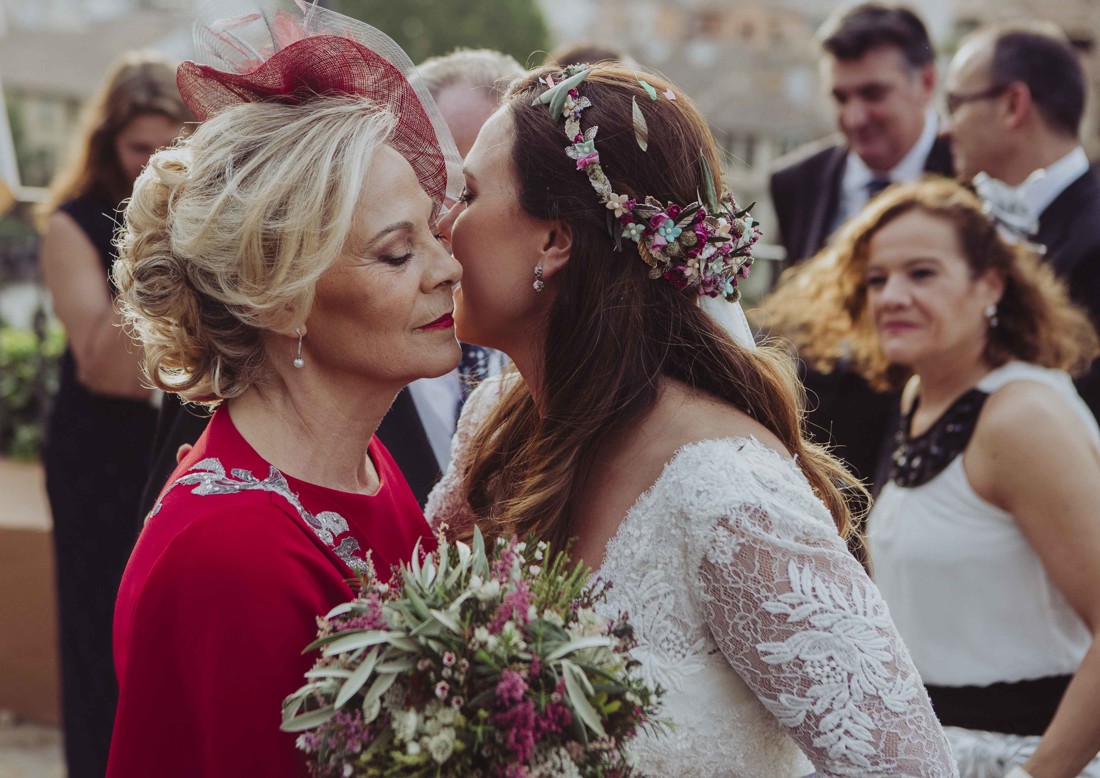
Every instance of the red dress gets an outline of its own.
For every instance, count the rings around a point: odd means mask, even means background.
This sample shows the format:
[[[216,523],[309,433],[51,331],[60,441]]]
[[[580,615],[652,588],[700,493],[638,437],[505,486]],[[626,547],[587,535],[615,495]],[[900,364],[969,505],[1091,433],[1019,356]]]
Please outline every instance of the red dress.
[[[387,451],[376,438],[368,448],[382,485],[371,497],[327,489],[285,476],[272,467],[240,436],[224,407],[215,414],[205,433],[176,470],[139,539],[122,580],[114,619],[114,653],[121,693],[108,766],[108,778],[246,778],[299,778],[307,774],[303,757],[294,747],[295,736],[279,731],[282,699],[302,685],[315,657],[301,651],[316,635],[316,618],[354,595],[349,582],[369,554],[380,575],[411,558],[416,541],[434,549],[430,530],[413,495]]]

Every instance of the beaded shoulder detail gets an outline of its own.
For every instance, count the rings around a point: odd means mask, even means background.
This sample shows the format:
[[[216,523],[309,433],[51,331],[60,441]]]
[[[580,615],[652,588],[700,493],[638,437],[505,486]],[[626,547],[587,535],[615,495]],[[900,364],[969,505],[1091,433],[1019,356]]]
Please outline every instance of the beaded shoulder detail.
[[[234,494],[249,491],[270,492],[286,500],[311,531],[353,571],[366,574],[373,570],[368,551],[363,550],[358,540],[351,533],[347,519],[334,511],[324,511],[314,514],[305,508],[280,471],[271,465],[268,476],[262,480],[248,470],[235,468],[228,472],[219,459],[211,457],[197,462],[182,476],[169,486],[150,514],[150,518],[157,515],[161,509],[164,496],[177,487],[193,486],[192,494],[201,496]]]
[[[890,479],[900,486],[910,488],[917,487],[929,482],[938,475],[959,455],[964,451],[972,436],[981,410],[989,394],[975,388],[961,395],[927,431],[914,437],[910,433],[913,417],[918,406],[918,400],[903,418],[902,423],[895,436],[895,447],[892,457]]]

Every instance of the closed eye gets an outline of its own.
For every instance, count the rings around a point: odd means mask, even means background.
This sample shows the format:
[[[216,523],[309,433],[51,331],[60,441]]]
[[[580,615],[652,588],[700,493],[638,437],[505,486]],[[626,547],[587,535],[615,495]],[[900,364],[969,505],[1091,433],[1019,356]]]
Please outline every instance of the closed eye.
[[[389,265],[396,267],[400,267],[408,263],[413,256],[413,252],[407,252],[400,255],[388,255],[384,254],[379,256],[379,260]]]

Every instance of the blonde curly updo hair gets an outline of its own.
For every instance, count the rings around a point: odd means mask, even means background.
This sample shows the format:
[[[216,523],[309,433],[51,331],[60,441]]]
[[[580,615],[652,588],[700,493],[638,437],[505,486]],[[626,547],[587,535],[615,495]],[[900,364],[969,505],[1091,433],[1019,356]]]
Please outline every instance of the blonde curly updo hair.
[[[208,120],[190,137],[154,155],[135,184],[117,244],[119,256],[113,271],[126,320],[143,343],[147,376],[155,386],[191,402],[212,403],[238,396],[264,379],[269,368],[261,337],[264,331],[291,333],[306,320],[320,276],[336,261],[350,233],[358,201],[375,151],[387,142],[397,123],[392,113],[363,98],[332,97],[297,105],[249,103],[230,108]]]

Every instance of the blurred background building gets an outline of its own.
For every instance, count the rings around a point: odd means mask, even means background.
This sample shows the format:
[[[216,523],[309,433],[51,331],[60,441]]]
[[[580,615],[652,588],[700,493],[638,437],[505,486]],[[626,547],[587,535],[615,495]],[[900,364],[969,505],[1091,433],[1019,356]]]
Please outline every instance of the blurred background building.
[[[765,203],[768,166],[778,157],[804,143],[829,134],[833,128],[830,108],[819,87],[815,30],[838,3],[816,0],[535,0],[445,2],[441,0],[329,0],[322,4],[374,23],[396,38],[416,60],[465,44],[501,48],[532,65],[540,63],[544,50],[572,41],[597,40],[619,45],[643,64],[663,72],[692,96],[710,121],[728,157],[730,184],[742,200]],[[0,0],[0,77],[22,186],[41,187],[48,182],[74,129],[81,105],[118,53],[133,48],[153,48],[175,59],[190,56],[190,16],[195,0]],[[1095,83],[1100,83],[1100,61],[1094,51],[1100,28],[1100,0],[921,0],[911,3],[926,20],[945,63],[961,36],[987,21],[1042,18],[1058,23],[1078,46]],[[1094,105],[1091,109],[1086,148],[1095,157],[1100,151]],[[759,209],[767,224],[767,207]]]
[[[464,45],[498,48],[531,65],[540,64],[547,51],[570,42],[597,41],[621,47],[641,63],[664,73],[696,101],[725,150],[728,181],[742,203],[759,202],[754,213],[768,231],[773,221],[767,197],[768,170],[776,159],[802,144],[831,134],[834,126],[830,106],[820,88],[815,30],[840,3],[821,0],[386,0],[326,0],[322,4],[380,27],[406,47],[414,61]],[[0,86],[5,110],[0,113],[0,429],[33,406],[34,394],[45,396],[50,366],[48,305],[37,279],[37,240],[31,213],[72,142],[83,105],[119,54],[146,47],[178,60],[191,56],[191,20],[197,0],[0,0]],[[48,516],[40,516],[45,501],[31,493],[41,481],[32,470],[3,469],[13,451],[0,451],[0,550],[12,552],[0,567],[0,770],[18,762],[4,733],[5,710],[49,723],[57,682],[39,676],[53,672],[52,633],[43,612],[29,620],[27,591],[41,589],[36,603],[50,607],[49,545],[40,536],[49,531]],[[924,16],[945,64],[964,34],[990,21],[1045,19],[1060,25],[1077,46],[1094,85],[1084,145],[1095,161],[1100,155],[1095,93],[1100,76],[1096,42],[1100,32],[1100,0],[915,0],[910,4]],[[60,776],[56,740],[45,740],[46,768],[38,762],[25,774]],[[775,247],[763,246],[754,289],[757,294],[770,280],[767,259],[781,256]],[[16,358],[13,344],[27,340],[39,344]],[[16,486],[29,493],[21,501]]]

